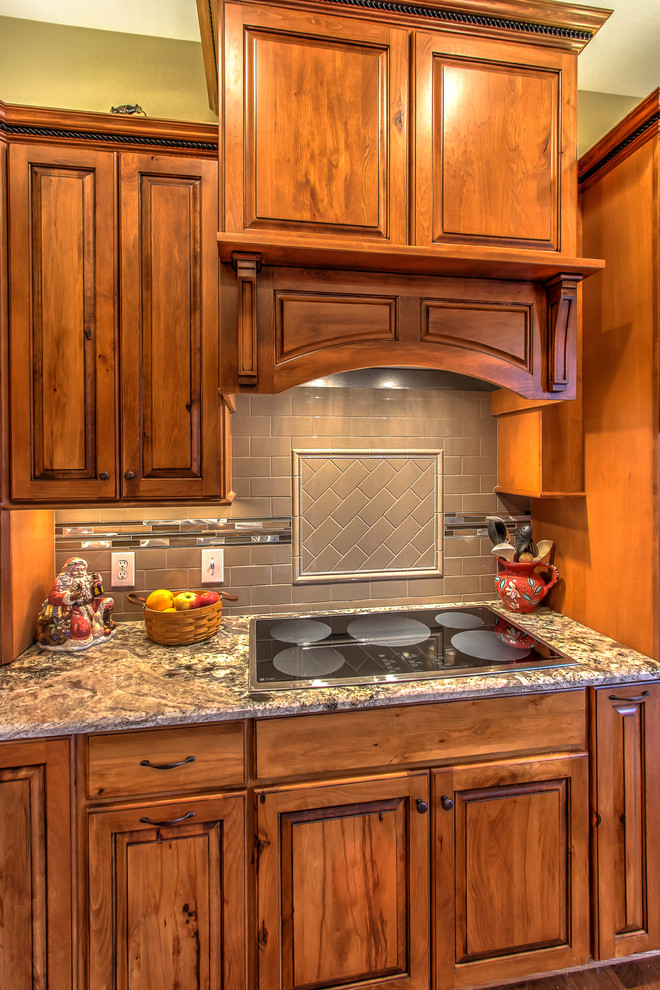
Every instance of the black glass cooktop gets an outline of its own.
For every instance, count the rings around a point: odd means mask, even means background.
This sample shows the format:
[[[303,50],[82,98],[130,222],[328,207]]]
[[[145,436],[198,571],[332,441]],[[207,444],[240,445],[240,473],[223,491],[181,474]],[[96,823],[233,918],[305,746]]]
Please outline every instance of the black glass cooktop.
[[[570,665],[575,663],[486,606],[461,608],[423,608],[414,610],[347,614],[335,613],[252,619],[250,625],[250,689],[264,691],[295,688],[380,683],[516,670],[527,670]]]

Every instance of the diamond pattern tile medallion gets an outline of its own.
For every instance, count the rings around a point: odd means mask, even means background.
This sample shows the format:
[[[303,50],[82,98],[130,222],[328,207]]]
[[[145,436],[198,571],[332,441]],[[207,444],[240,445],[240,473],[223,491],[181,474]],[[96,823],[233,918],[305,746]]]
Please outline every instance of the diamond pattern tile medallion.
[[[442,574],[441,520],[442,502],[442,450],[386,451],[362,450],[293,450],[292,455],[293,487],[293,539],[294,583],[356,580],[369,581],[379,578],[437,576]]]

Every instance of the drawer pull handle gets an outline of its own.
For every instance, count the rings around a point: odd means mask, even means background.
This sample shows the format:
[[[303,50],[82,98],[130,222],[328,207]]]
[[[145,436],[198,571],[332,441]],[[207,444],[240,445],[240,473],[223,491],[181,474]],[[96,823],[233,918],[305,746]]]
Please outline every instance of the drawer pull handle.
[[[419,797],[416,802],[416,806],[418,813],[423,814],[428,813],[428,803],[424,801]]]
[[[452,799],[446,795],[441,796],[441,805],[444,811],[450,811],[454,808],[454,803]]]
[[[195,812],[191,811],[181,817],[176,819],[161,821],[154,821],[147,817],[140,817],[139,822],[159,827],[169,827],[180,823],[195,816]]]
[[[179,762],[167,764],[154,764],[147,760],[141,760],[139,765],[159,770],[171,770],[195,761],[196,757],[191,755]]]
[[[610,695],[609,700],[626,703],[629,702],[642,702],[649,694],[648,690],[642,693],[641,695],[628,698],[621,697],[614,695]]]

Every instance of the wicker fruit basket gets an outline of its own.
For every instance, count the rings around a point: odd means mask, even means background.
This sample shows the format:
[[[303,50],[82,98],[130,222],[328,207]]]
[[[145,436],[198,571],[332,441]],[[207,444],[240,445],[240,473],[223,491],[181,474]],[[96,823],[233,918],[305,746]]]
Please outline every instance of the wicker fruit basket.
[[[220,627],[222,618],[222,598],[237,601],[237,597],[223,592],[217,592],[220,596],[219,601],[209,606],[172,612],[157,611],[146,607],[146,598],[131,591],[127,596],[132,603],[142,605],[146,633],[149,639],[161,645],[187,645],[204,641],[213,637]],[[200,590],[195,594],[203,594]]]

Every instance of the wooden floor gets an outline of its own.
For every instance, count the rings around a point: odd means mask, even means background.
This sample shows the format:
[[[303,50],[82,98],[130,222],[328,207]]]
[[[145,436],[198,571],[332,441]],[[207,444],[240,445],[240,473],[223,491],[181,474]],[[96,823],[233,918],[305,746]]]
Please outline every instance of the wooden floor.
[[[660,990],[660,955],[641,959],[624,961],[606,966],[595,966],[586,970],[558,976],[539,979],[511,985],[512,990]]]

